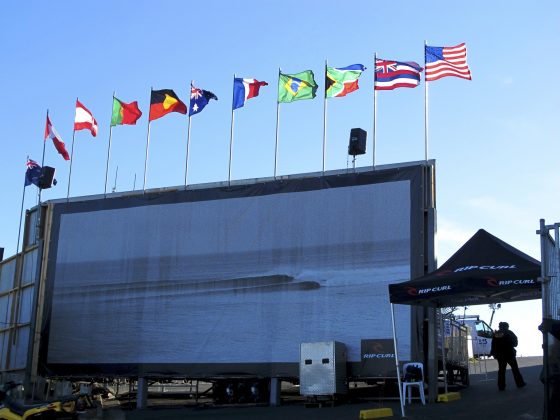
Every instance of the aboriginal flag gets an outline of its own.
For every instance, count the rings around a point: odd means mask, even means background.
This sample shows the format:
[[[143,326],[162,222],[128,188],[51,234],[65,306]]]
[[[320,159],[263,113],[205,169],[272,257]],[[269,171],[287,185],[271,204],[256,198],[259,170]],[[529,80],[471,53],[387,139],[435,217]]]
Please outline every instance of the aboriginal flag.
[[[162,117],[171,112],[178,112],[183,114],[187,114],[187,107],[178,97],[173,90],[167,89],[161,90],[152,90],[151,95],[149,118],[149,122]]]

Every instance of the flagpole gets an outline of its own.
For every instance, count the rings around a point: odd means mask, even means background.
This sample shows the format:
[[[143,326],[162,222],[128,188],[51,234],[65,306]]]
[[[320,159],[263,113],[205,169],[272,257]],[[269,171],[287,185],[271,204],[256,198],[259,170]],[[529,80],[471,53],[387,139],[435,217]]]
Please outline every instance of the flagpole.
[[[73,127],[72,144],[71,149],[70,164],[69,173],[67,191],[67,200],[68,202],[69,198],[71,182],[72,167],[73,161],[73,154],[74,148],[75,134],[76,130],[75,129],[75,122]],[[78,98],[76,98],[76,103],[78,102]]]
[[[189,104],[188,117],[189,115],[188,122],[187,144],[186,153],[185,174],[185,188],[187,187],[188,175],[188,169],[189,155],[190,147],[191,125],[191,117],[190,100],[190,96],[192,96],[192,88],[194,84],[194,80],[191,80],[191,84],[190,87],[191,91],[189,95]]]
[[[150,119],[150,115],[149,113],[148,120],[147,137],[146,144],[145,163],[144,172],[143,193],[145,193],[146,187],[147,175],[148,155],[149,151],[150,133],[150,125],[151,121]],[[153,89],[153,87],[151,87],[150,94],[150,103],[151,105],[151,100]]]
[[[185,175],[185,187],[187,187],[188,175],[188,166],[189,154],[190,144],[191,124],[191,120],[190,109],[189,111],[188,125],[187,142],[186,156]]]
[[[42,155],[41,167],[45,166],[44,165],[45,153],[46,146],[45,148],[46,142],[46,138],[44,139]],[[47,108],[47,120],[49,115],[49,110]]]
[[[37,239],[39,236],[39,229],[41,221],[41,214],[40,207],[42,191],[42,188],[38,187],[37,198],[37,207],[38,209],[36,223],[36,233]],[[45,155],[46,143],[46,139],[44,139],[43,143],[43,147],[41,163],[41,168],[45,167],[44,166]],[[48,120],[49,111],[47,108],[47,118]]]
[[[325,83],[324,106],[324,113],[323,118],[324,116],[323,133],[323,164],[322,168],[323,174],[324,176],[325,170],[326,152],[327,130],[327,93],[326,89],[327,83],[327,70],[328,62],[326,58],[325,60]]]
[[[376,132],[377,110],[377,93],[375,84],[376,82],[376,67],[377,55],[375,51],[374,56],[374,78],[373,101],[373,118],[372,141],[372,169],[375,170],[375,163],[376,141]]]
[[[279,127],[280,109],[278,97],[277,98],[277,106],[276,127],[276,131],[275,152],[274,173],[274,179],[276,179],[277,173],[278,154],[279,134]],[[278,80],[278,84],[280,83],[281,69],[280,67],[279,69]]]
[[[44,166],[45,155],[46,143],[46,138],[45,138],[43,143],[43,147],[41,164],[41,168],[45,167]],[[38,198],[37,205],[39,205],[41,201],[41,194],[42,190],[40,187],[38,190]],[[49,115],[49,110],[47,108],[47,120]],[[40,212],[39,210],[38,217],[39,215],[38,220],[40,217]]]
[[[109,134],[108,149],[107,155],[106,172],[105,181],[104,194],[105,199],[107,195],[108,172],[109,168],[110,155],[112,140],[112,127],[113,129],[112,120],[112,114],[111,112],[111,117]],[[115,98],[115,90],[113,93],[113,99],[112,106],[113,106]]]
[[[427,162],[428,158],[428,83],[426,79],[426,50],[427,42],[425,39],[424,52],[424,63],[425,93],[425,116],[424,120],[425,124],[425,159]]]
[[[20,216],[18,232],[18,236],[16,248],[16,256],[19,252],[19,248],[21,233],[21,229],[23,214],[24,206],[25,192],[26,186],[24,181],[24,185],[23,189],[21,207],[20,212]],[[27,155],[26,166],[29,159],[29,155]]]
[[[234,119],[234,109],[235,87],[235,81],[236,75],[234,74],[233,78],[234,78],[232,98],[232,110],[231,117],[230,138],[230,150],[229,161],[228,182],[228,186],[232,185],[231,184],[231,175],[232,159],[233,141]]]

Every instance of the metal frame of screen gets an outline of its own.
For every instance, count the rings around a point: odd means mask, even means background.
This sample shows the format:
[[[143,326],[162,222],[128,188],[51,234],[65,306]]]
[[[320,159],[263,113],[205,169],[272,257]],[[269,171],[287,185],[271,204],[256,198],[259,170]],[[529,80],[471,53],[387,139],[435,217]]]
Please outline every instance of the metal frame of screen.
[[[408,249],[400,249],[397,242],[384,241],[379,251],[408,256],[406,278],[424,274],[426,249],[430,243],[426,238],[426,203],[434,201],[432,161],[365,170],[285,177],[275,180],[256,181],[227,186],[191,187],[182,190],[128,194],[112,198],[53,202],[51,241],[49,246],[39,364],[40,373],[49,376],[85,377],[96,376],[180,377],[203,378],[226,376],[297,377],[299,342],[338,339],[337,331],[329,331],[329,325],[337,326],[336,321],[317,319],[328,307],[349,317],[346,325],[356,325],[363,339],[392,337],[375,337],[362,320],[361,307],[348,314],[348,302],[336,302],[336,295],[352,289],[355,277],[371,275],[373,268],[361,263],[374,256],[375,241],[364,243],[350,239],[318,236],[331,243],[319,244],[313,237],[322,224],[308,213],[319,210],[338,235],[344,232],[335,223],[347,223],[355,234],[360,223],[382,229],[385,235],[399,230],[399,220],[384,212],[385,207],[395,209],[408,205]],[[212,217],[246,217],[245,202],[251,202],[250,215],[261,221],[248,237],[259,237],[254,245],[239,241],[236,236],[253,227],[246,220],[224,234],[219,228],[207,226],[209,239],[202,239],[200,221],[206,222]],[[307,315],[315,318],[309,321],[315,329],[295,338],[298,346],[278,350],[271,348],[285,343],[274,334],[286,334],[286,324],[293,323],[292,333],[305,328]],[[173,222],[193,235],[200,243],[194,244],[175,234],[144,238],[159,230],[150,225],[162,223],[162,233],[171,232],[165,216],[176,218],[180,214],[186,215]],[[418,354],[422,340],[413,311],[405,309],[411,320],[409,332],[410,354]],[[349,376],[362,377],[358,341],[349,345]],[[369,215],[331,198],[362,202],[369,209],[392,220],[365,221]],[[130,243],[123,241],[117,255],[111,258],[110,245],[99,238],[115,230],[115,239],[128,232]],[[263,208],[293,226],[265,224],[260,213]],[[162,255],[175,247],[188,247],[190,254],[177,264],[177,255]],[[291,214],[305,217],[307,222],[293,221],[279,209],[287,200]],[[406,200],[395,204],[385,201],[395,189],[401,194],[406,190]],[[94,234],[82,222],[99,218],[102,229]],[[139,222],[132,233],[123,226],[130,212]],[[225,332],[223,318],[232,322],[231,335],[220,341]],[[277,303],[283,312],[278,316],[263,313]],[[271,248],[268,253],[250,253],[263,244]],[[245,331],[251,312],[255,318],[253,330]],[[325,296],[307,301],[307,297],[325,290]],[[389,299],[386,295],[387,325],[390,329]],[[127,330],[118,330],[122,317],[127,319]],[[224,246],[209,256],[203,249]],[[206,311],[198,312],[197,301],[207,304]],[[213,277],[221,273],[220,281],[204,276],[210,270]],[[125,270],[129,280],[114,279]],[[83,245],[87,252],[75,254],[74,249]],[[370,193],[372,203],[357,196]],[[244,247],[248,250],[231,255],[231,250]],[[255,272],[246,269],[252,264],[262,267]],[[188,318],[191,312],[197,314],[191,325]],[[289,321],[292,308],[299,316]],[[196,345],[206,340],[216,340],[201,347]],[[340,261],[342,268],[330,263],[330,259]],[[282,240],[288,241],[288,250],[282,248]],[[110,312],[123,306],[128,308],[121,312]],[[333,215],[324,203],[332,203]],[[304,310],[307,305],[315,309],[309,313]],[[241,321],[235,323],[235,315],[240,313]]]
[[[36,322],[38,285],[40,276],[41,257],[43,249],[42,243],[38,241],[38,212],[36,208],[26,212],[22,250],[14,256],[0,262],[0,382],[16,381],[28,384],[33,357],[34,334]]]

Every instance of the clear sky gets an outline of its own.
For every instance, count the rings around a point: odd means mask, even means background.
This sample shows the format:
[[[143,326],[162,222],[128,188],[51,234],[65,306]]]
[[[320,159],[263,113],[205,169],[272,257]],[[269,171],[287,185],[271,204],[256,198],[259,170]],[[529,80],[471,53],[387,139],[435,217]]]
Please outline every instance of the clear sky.
[[[150,89],[172,89],[187,102],[190,81],[220,98],[192,119],[188,184],[227,180],[228,170],[233,76],[255,78],[271,84],[235,114],[232,180],[273,176],[278,68],[289,74],[312,69],[320,86],[317,99],[281,105],[278,175],[320,171],[322,164],[324,62],[340,68],[357,62],[369,67],[360,79],[360,90],[346,97],[329,99],[326,170],[346,168],[349,130],[359,126],[371,134],[373,107],[373,57],[423,63],[424,40],[435,46],[450,46],[466,42],[473,81],[448,77],[429,84],[429,158],[436,158],[439,260],[441,264],[481,227],[539,260],[538,219],[559,223],[560,89],[553,76],[559,67],[560,5],[556,0],[538,1],[529,6],[521,1],[475,1],[464,4],[442,1],[402,1],[397,3],[364,1],[274,2],[249,0],[238,3],[222,1],[190,2],[181,1],[3,2],[0,23],[2,101],[0,171],[1,202],[0,243],[8,257],[15,253],[27,154],[40,163],[46,110],[70,151],[76,97],[93,112],[100,126],[97,138],[82,130],[75,135],[71,196],[103,193],[112,93],[125,102],[137,100],[144,115],[135,126],[114,127],[109,189],[120,191],[142,188]],[[419,87],[378,93],[376,164],[390,164],[424,159],[424,81]],[[152,123],[147,188],[182,185],[184,176],[188,117],[172,114]],[[521,354],[540,354],[540,301],[505,305],[495,314],[494,323],[506,319],[520,338]],[[59,185],[43,193],[43,200],[66,197],[69,166],[48,142],[44,164],[56,167]],[[25,208],[36,205],[36,187],[26,188]],[[370,141],[367,155],[358,157],[357,166],[372,165]],[[490,318],[485,307],[466,310]]]

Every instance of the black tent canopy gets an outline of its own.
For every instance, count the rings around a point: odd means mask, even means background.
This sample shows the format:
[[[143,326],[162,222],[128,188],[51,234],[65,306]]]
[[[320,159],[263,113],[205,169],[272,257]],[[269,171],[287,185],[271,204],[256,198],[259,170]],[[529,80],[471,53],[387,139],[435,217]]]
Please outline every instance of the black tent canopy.
[[[484,230],[481,229],[438,269],[424,276],[408,281],[389,285],[389,291],[393,323],[393,334],[395,349],[397,349],[396,330],[394,319],[394,304],[420,305],[439,308],[525,300],[541,298],[541,284],[538,279],[542,273],[539,262]],[[430,389],[434,388],[437,394],[437,379],[430,379]],[[400,377],[397,351],[395,358],[400,387]],[[404,418],[404,405],[402,392],[400,393],[401,403],[401,411]],[[445,376],[445,353],[442,349],[442,361]],[[434,368],[438,365],[432,360]],[[445,384],[447,393],[447,382]]]
[[[538,279],[541,274],[540,262],[536,260],[482,229],[481,229],[438,269],[422,277],[400,283],[389,285],[390,303],[444,307],[449,307],[537,299],[541,298],[541,285]]]

